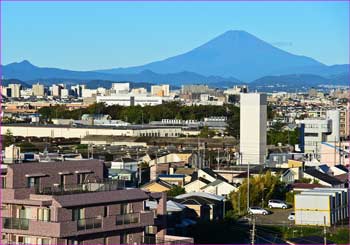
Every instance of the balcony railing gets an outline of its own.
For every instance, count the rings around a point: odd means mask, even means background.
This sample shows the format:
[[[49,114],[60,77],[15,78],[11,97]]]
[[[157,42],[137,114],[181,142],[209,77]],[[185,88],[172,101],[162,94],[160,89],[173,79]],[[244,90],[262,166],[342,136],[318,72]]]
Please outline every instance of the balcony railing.
[[[191,238],[181,237],[177,237],[179,238],[175,240],[167,239],[161,239],[156,237],[150,236],[143,236],[142,239],[141,244],[155,244],[166,245],[183,244],[193,244],[193,239]]]
[[[35,194],[48,195],[65,195],[95,192],[111,191],[125,189],[125,181],[119,180],[105,180],[103,181],[95,182],[91,182],[82,184],[64,185],[59,186],[55,186],[36,188],[35,190]]]
[[[18,218],[14,218],[4,217],[2,219],[3,228],[6,229],[13,229],[24,230],[28,230],[29,228],[29,219]]]
[[[90,218],[77,220],[77,230],[84,230],[100,228],[102,227],[102,218],[100,217],[93,217],[95,218]]]
[[[116,216],[116,225],[125,225],[139,223],[140,221],[140,213],[129,213],[131,214],[117,215]]]

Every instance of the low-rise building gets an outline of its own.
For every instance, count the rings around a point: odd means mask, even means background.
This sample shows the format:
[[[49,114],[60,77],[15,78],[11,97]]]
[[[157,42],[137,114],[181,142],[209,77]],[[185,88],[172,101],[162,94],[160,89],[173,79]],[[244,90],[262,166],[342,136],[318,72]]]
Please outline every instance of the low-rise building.
[[[314,188],[314,189],[302,191],[301,193],[295,195],[294,199],[295,217],[295,224],[298,225],[321,226],[331,226],[336,224],[343,220],[348,219],[349,215],[348,210],[347,211],[349,201],[348,198],[347,189],[343,188]]]

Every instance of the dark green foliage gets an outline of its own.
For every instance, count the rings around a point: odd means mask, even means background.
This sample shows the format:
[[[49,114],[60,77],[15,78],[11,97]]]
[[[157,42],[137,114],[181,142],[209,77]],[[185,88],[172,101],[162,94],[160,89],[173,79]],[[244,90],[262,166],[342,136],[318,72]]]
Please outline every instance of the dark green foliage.
[[[174,186],[173,188],[168,191],[167,192],[167,196],[172,197],[178,196],[179,195],[184,194],[186,193],[185,189],[179,186]]]
[[[101,103],[96,103],[86,108],[73,110],[68,110],[63,106],[59,106],[45,107],[38,110],[44,120],[50,121],[53,118],[72,119],[79,120],[83,114],[109,114],[113,119],[122,120],[135,124],[148,123],[151,121],[158,121],[162,119],[174,119],[172,118],[187,120],[193,119],[196,120],[200,120],[205,117],[218,116],[227,116],[229,126],[227,131],[230,135],[237,136],[239,133],[239,108],[232,105],[217,106],[207,105],[200,105],[186,106],[182,105],[178,102],[170,102],[155,106],[147,106],[143,107],[139,106],[131,106],[127,107],[118,105],[108,106]]]

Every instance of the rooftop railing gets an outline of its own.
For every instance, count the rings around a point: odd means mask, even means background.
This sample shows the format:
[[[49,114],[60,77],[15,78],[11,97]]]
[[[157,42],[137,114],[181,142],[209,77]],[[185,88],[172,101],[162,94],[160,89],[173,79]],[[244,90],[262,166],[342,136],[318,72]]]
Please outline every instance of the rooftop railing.
[[[35,188],[35,194],[46,195],[65,195],[76,194],[93,192],[97,192],[112,191],[125,189],[125,181],[121,180],[103,180],[105,181],[93,182],[85,183],[81,184],[65,185],[55,186],[45,187]]]

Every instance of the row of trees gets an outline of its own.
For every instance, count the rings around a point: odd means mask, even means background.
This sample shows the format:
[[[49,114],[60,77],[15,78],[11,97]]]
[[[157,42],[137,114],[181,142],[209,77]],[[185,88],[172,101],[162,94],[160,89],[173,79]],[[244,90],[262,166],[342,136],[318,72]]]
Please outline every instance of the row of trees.
[[[218,116],[227,116],[229,125],[228,130],[229,135],[238,136],[239,134],[239,108],[233,105],[216,106],[210,105],[201,105],[185,106],[178,102],[170,102],[159,105],[153,106],[129,106],[129,107],[117,105],[107,106],[101,103],[96,103],[86,108],[73,110],[68,110],[63,106],[59,106],[45,107],[38,110],[44,120],[50,121],[53,118],[72,119],[79,120],[83,114],[108,114],[114,119],[123,120],[127,122],[136,124],[147,123],[151,121],[157,121],[163,119],[169,119],[200,120],[205,117]]]

